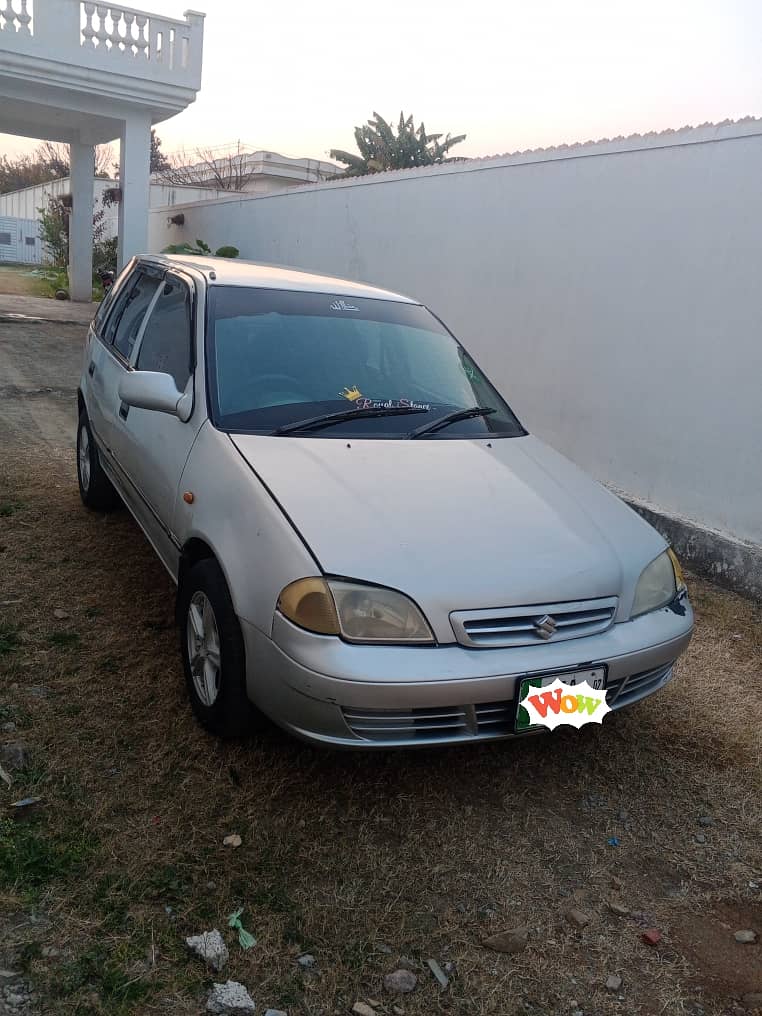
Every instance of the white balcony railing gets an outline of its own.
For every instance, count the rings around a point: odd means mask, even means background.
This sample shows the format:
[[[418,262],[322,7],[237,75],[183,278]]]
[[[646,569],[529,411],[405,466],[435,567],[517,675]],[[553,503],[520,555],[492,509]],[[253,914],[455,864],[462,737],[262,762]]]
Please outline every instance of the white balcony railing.
[[[32,34],[32,16],[30,0],[0,0],[0,31],[14,32],[27,36]]]
[[[204,15],[186,10],[184,20],[178,20],[119,5],[73,0],[0,0],[0,48],[25,54],[134,76],[166,81],[199,89],[201,74]]]

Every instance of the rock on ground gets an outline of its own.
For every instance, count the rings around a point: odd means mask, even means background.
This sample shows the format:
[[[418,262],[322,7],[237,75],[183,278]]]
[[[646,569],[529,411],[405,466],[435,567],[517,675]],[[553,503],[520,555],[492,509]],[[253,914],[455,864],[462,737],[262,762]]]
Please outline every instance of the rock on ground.
[[[752,944],[756,942],[758,937],[756,932],[752,930],[739,930],[734,933],[735,941],[741,944]]]
[[[376,1011],[368,1005],[359,1001],[353,1005],[351,1012],[356,1016],[376,1016]]]
[[[185,941],[188,947],[212,969],[217,972],[221,971],[229,958],[229,953],[221,934],[218,929],[202,933],[196,936],[187,937]]]
[[[524,927],[516,928],[497,933],[487,938],[482,942],[484,946],[494,951],[508,954],[517,953],[523,950],[526,946],[528,942],[528,928]]]
[[[571,908],[565,912],[565,917],[568,923],[579,929],[583,928],[590,922],[590,918],[587,914],[580,910],[575,908]]]
[[[19,741],[7,743],[0,748],[0,761],[6,769],[14,770],[25,769],[29,764],[29,751],[27,745]]]
[[[229,980],[223,984],[215,983],[209,995],[206,1008],[207,1013],[218,1014],[222,1016],[246,1016],[255,1012],[255,1004],[243,984]]]
[[[398,969],[384,977],[384,987],[386,991],[393,994],[402,993],[408,993],[413,991],[417,984],[417,978],[415,974],[408,970],[404,969]]]
[[[624,917],[629,915],[630,911],[626,906],[620,904],[615,901],[608,901],[608,909],[615,915]]]
[[[610,974],[607,978],[605,984],[606,989],[610,991],[618,991],[622,985],[622,980],[621,976],[614,974]]]

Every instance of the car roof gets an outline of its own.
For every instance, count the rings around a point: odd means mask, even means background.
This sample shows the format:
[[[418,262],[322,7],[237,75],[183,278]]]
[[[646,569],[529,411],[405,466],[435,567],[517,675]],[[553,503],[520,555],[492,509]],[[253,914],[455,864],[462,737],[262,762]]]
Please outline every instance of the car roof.
[[[205,276],[209,285],[251,287],[293,291],[323,293],[340,296],[361,297],[414,304],[419,302],[406,296],[358,282],[286,267],[275,266],[244,260],[213,257],[184,255],[148,255],[139,260],[156,261],[171,265],[185,266],[201,271]]]

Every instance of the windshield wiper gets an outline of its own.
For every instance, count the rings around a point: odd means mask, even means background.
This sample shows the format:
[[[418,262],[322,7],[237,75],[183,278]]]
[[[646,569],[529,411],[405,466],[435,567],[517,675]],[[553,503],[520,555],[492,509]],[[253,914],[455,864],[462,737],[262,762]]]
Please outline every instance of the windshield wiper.
[[[346,421],[371,417],[380,417],[426,413],[431,411],[425,408],[409,407],[381,407],[369,409],[351,409],[322,415],[290,423],[277,428],[271,432],[271,436],[278,436],[286,434],[317,429]]]
[[[471,408],[455,411],[438,418],[415,429],[407,435],[407,439],[415,439],[424,435],[435,432],[453,423],[477,417],[482,417],[490,415],[496,412],[495,408],[475,406]]]

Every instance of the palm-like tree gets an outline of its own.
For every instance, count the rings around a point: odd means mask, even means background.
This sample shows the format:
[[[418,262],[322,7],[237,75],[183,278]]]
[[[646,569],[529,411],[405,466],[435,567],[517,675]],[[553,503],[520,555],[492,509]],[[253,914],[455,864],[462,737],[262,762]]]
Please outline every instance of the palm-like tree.
[[[373,117],[364,126],[354,128],[355,138],[360,154],[358,155],[340,150],[331,150],[330,156],[347,166],[344,176],[356,176],[385,171],[457,161],[457,157],[448,157],[449,150],[464,140],[466,135],[455,136],[438,134],[427,135],[423,121],[417,129],[414,125],[412,114],[407,119],[401,111],[396,134],[391,125],[375,111]]]

